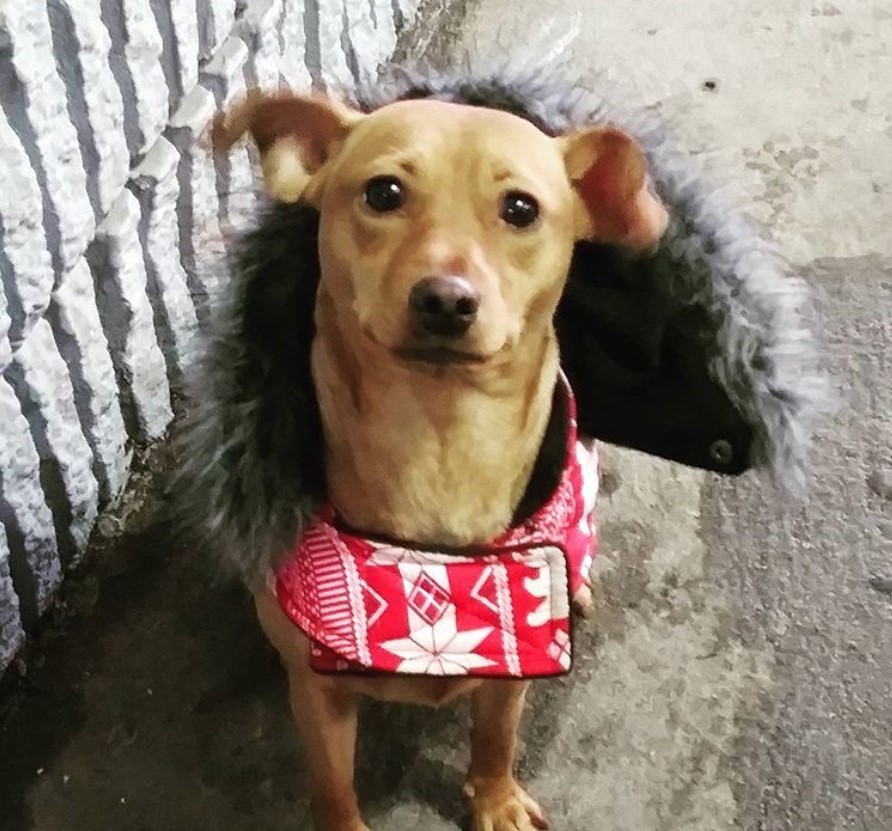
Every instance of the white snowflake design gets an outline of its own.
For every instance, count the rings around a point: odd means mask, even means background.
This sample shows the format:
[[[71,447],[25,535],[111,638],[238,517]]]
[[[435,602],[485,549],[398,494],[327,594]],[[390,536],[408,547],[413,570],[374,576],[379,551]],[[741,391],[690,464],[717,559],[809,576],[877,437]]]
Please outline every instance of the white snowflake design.
[[[471,669],[493,666],[495,662],[473,652],[493,631],[492,626],[463,631],[457,630],[454,612],[445,616],[431,626],[418,627],[410,633],[409,637],[384,642],[381,646],[403,660],[396,671],[403,673],[412,673],[436,675],[467,675]]]

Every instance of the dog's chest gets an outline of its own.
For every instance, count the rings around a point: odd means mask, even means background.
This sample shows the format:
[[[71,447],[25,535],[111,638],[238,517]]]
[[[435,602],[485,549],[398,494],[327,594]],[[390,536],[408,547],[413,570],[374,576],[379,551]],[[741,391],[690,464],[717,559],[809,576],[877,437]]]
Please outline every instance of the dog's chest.
[[[375,533],[443,545],[460,545],[492,539],[508,526],[528,479],[544,426],[544,417],[529,424],[516,406],[469,393],[459,401],[410,395],[408,390],[393,390],[365,401],[349,424],[344,412],[322,402],[326,416],[328,482],[331,502],[350,523]]]

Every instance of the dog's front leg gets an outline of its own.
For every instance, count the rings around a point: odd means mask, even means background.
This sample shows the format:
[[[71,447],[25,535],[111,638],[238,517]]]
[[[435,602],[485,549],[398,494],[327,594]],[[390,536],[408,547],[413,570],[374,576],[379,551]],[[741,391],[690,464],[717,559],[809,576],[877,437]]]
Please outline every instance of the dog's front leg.
[[[317,831],[369,831],[361,819],[353,784],[357,722],[357,699],[351,691],[303,667],[289,668],[289,695],[292,712],[303,743],[309,776],[311,807]]]
[[[541,809],[526,793],[515,780],[513,770],[518,731],[528,682],[500,680],[486,681],[472,695],[471,761],[465,789],[470,798],[472,818],[472,831],[528,831],[547,828],[548,824]]]
[[[262,590],[254,596],[260,623],[270,641],[277,650],[288,673],[290,706],[303,744],[309,779],[311,809],[317,831],[369,831],[361,819],[353,784],[357,722],[357,702],[355,693],[345,681],[315,673],[309,666],[310,644],[307,638],[285,615],[271,593]]]

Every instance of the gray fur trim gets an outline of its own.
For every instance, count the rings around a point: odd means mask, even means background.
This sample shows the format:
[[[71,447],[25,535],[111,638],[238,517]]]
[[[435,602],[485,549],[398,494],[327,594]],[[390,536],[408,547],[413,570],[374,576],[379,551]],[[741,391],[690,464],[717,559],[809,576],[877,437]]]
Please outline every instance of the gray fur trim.
[[[313,214],[302,206],[274,206],[234,259],[227,298],[216,312],[213,332],[190,387],[192,404],[180,442],[179,506],[183,523],[223,562],[231,564],[250,585],[259,586],[279,557],[287,553],[324,494],[321,432],[309,368],[312,313],[318,271]],[[777,482],[794,490],[805,483],[808,447],[815,416],[828,408],[828,384],[819,371],[805,283],[786,275],[764,241],[703,179],[689,158],[673,149],[653,113],[619,107],[577,82],[562,81],[558,70],[546,81],[541,67],[476,72],[467,64],[453,74],[392,69],[372,87],[340,93],[368,110],[406,96],[414,87],[423,86],[446,100],[465,100],[480,93],[480,103],[503,107],[520,102],[525,114],[553,133],[598,123],[613,123],[635,135],[649,157],[654,183],[672,213],[672,222],[659,251],[673,277],[672,292],[684,302],[710,310],[714,346],[711,373],[756,432],[750,461],[769,471]]]

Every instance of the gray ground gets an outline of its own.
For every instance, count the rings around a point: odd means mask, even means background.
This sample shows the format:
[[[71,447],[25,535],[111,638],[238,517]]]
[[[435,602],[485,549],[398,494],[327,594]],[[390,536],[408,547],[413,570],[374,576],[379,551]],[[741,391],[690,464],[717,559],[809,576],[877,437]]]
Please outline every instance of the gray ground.
[[[885,0],[688,0],[684,3],[559,0],[482,0],[432,44],[440,51],[462,44],[484,55],[499,47],[543,50],[570,31],[569,53],[582,78],[599,66],[657,107],[718,180],[732,183],[749,211],[764,222],[792,263],[820,292],[840,410],[819,436],[815,485],[807,502],[781,509],[758,481],[728,482],[610,449],[607,497],[603,500],[602,594],[596,621],[583,636],[573,677],[536,685],[526,721],[521,771],[559,829],[574,831],[709,831],[720,828],[886,831],[892,827],[892,496],[878,479],[892,467],[892,152],[892,11]],[[1,831],[158,831],[307,829],[303,774],[285,707],[283,679],[239,589],[207,586],[204,567],[168,536],[162,505],[151,487],[123,537],[105,544],[66,594],[66,603],[28,655],[26,675],[8,674],[0,700],[0,823]],[[371,706],[365,712],[358,777],[369,817],[376,831],[448,831],[465,821],[459,784],[466,760],[464,711]]]

